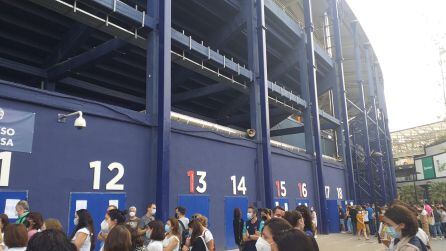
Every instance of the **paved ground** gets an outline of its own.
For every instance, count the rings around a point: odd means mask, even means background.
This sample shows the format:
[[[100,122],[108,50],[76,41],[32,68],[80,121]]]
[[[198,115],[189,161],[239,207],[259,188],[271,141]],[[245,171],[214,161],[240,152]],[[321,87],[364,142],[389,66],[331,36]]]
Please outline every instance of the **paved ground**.
[[[350,234],[331,234],[329,235],[318,235],[317,241],[321,251],[386,251],[384,245],[378,243],[376,238],[372,237],[370,240],[366,241],[363,239],[358,241],[357,238]],[[446,240],[432,240],[431,242],[432,250],[435,251],[446,251]],[[229,250],[232,251],[239,251],[238,250]]]
[[[383,245],[378,243],[376,238],[372,238],[368,241],[363,240],[357,240],[357,238],[350,234],[332,234],[328,235],[318,235],[317,241],[321,251],[329,250],[328,251],[364,251],[384,251],[385,249]],[[446,251],[446,240],[432,240],[431,243],[433,251]]]

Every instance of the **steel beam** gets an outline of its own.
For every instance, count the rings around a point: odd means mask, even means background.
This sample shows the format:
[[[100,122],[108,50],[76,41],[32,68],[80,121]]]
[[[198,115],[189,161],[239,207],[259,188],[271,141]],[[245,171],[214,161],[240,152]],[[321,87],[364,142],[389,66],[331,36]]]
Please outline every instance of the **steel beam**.
[[[264,0],[250,0],[246,2],[247,19],[248,55],[248,59],[249,65],[253,72],[253,81],[250,87],[250,99],[251,127],[257,131],[255,138],[257,145],[257,163],[256,168],[257,202],[258,206],[273,208],[273,190],[271,164],[271,155],[269,115],[268,94],[266,51],[265,17],[264,8]]]
[[[335,89],[340,103],[339,109],[342,117],[341,128],[343,132],[340,136],[342,141],[344,141],[345,148],[344,149],[344,161],[346,165],[347,182],[348,192],[348,198],[356,202],[357,199],[356,196],[355,179],[353,171],[353,166],[352,155],[351,151],[352,147],[349,136],[350,134],[348,113],[346,93],[344,73],[343,62],[343,56],[341,35],[340,20],[338,8],[338,0],[331,0],[331,15],[333,19],[333,29],[336,57],[336,63],[335,65],[337,73],[337,81]]]
[[[323,174],[323,160],[321,142],[321,136],[319,116],[318,99],[316,77],[316,67],[314,47],[314,39],[313,35],[314,27],[312,13],[311,0],[303,0],[304,7],[305,27],[307,41],[306,45],[307,51],[306,52],[309,70],[308,79],[310,103],[309,108],[312,115],[312,123],[314,138],[315,161],[314,176],[314,184],[317,189],[316,195],[318,199],[317,202],[317,207],[319,210],[318,219],[320,232],[325,234],[329,232],[328,230],[327,207],[325,193],[325,184]]]
[[[179,93],[174,95],[172,99],[173,103],[177,103],[205,96],[216,93],[221,92],[228,89],[229,88],[227,84],[222,83],[218,83],[216,84],[212,84],[212,85],[199,88]]]
[[[382,154],[382,149],[380,141],[380,135],[378,119],[377,100],[377,96],[376,87],[377,85],[374,78],[374,74],[373,63],[371,59],[371,49],[369,44],[365,44],[365,52],[367,69],[368,77],[368,83],[370,92],[369,93],[372,100],[372,109],[374,113],[374,122],[376,141],[376,150]],[[376,157],[378,158],[377,162],[379,178],[381,187],[381,194],[383,195],[383,199],[384,203],[388,202],[386,185],[385,183],[383,163],[382,157]]]
[[[170,188],[170,144],[171,122],[170,118],[171,106],[171,0],[147,0],[147,6],[148,14],[158,20],[157,29],[149,33],[147,41],[147,54],[146,58],[147,62],[146,67],[147,67],[146,76],[147,80],[146,84],[147,88],[146,93],[146,110],[150,119],[154,122],[151,131],[152,136],[151,139],[152,143],[150,151],[152,155],[149,174],[153,176],[150,192],[156,191],[156,201],[160,219],[166,221],[170,214],[169,197],[165,194],[169,194]]]
[[[23,73],[38,77],[45,78],[47,77],[46,71],[42,69],[17,62],[8,59],[2,58],[0,58],[0,67],[6,68],[12,70]]]
[[[73,53],[75,49],[81,47],[85,42],[88,38],[92,30],[92,29],[85,25],[77,23],[66,32],[63,36],[61,40],[50,55],[46,58],[45,62],[45,66],[48,67],[53,65],[68,57],[72,53]]]
[[[365,156],[365,167],[367,171],[367,174],[370,178],[370,191],[375,191],[375,184],[371,162],[371,155],[369,134],[368,125],[368,119],[366,106],[364,92],[364,82],[362,78],[362,67],[361,54],[359,40],[359,35],[357,31],[357,20],[351,23],[352,32],[354,37],[355,67],[355,72],[359,89],[359,93],[360,107],[362,111],[361,114],[363,118],[363,127],[362,127]],[[376,199],[374,193],[370,192],[369,203],[375,203]]]
[[[62,85],[70,86],[82,89],[99,94],[111,97],[140,105],[144,106],[145,104],[145,99],[140,97],[125,93],[114,90],[100,86],[92,84],[88,82],[68,77],[61,80],[58,83]]]
[[[298,49],[297,47],[289,52],[282,60],[278,65],[274,67],[269,75],[270,75],[270,79],[275,80],[276,80],[289,71],[299,62],[300,57],[302,57],[302,55],[298,55]]]
[[[239,12],[232,18],[231,18],[229,23],[227,23],[222,27],[211,34],[210,37],[209,42],[215,46],[217,48],[224,48],[230,39],[232,39],[237,32],[241,32],[242,28],[246,25],[246,16],[244,15],[245,11],[243,10],[239,10]]]
[[[82,67],[85,67],[102,59],[107,56],[114,51],[121,48],[127,44],[127,43],[117,38],[115,38],[108,41],[81,54],[71,58],[65,61],[52,66],[48,68],[47,72],[49,81],[52,81],[60,79],[68,75],[72,72]]]

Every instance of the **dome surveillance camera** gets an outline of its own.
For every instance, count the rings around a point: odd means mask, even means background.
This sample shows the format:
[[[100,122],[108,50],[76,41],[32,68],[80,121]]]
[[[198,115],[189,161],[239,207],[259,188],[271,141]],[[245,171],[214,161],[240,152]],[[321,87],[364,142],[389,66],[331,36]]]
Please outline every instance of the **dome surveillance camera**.
[[[81,129],[86,128],[86,121],[83,117],[83,115],[82,111],[78,111],[73,113],[67,114],[58,114],[58,122],[63,123],[65,123],[67,118],[71,116],[78,115],[74,122],[74,127],[78,129]]]
[[[84,118],[83,119],[82,112],[79,117],[75,119],[74,124],[74,126],[78,129],[82,129],[86,127],[86,120]]]

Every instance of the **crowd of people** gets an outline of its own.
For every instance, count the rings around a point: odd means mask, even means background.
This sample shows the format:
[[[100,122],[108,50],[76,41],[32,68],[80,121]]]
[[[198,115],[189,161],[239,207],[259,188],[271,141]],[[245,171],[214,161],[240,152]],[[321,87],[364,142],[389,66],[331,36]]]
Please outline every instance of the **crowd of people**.
[[[446,207],[442,204],[431,205],[428,201],[417,205],[410,205],[400,201],[395,201],[389,206],[375,207],[368,204],[361,206],[355,206],[353,205],[347,206],[345,210],[340,206],[338,208],[341,232],[357,235],[360,240],[362,235],[368,241],[370,236],[374,235],[390,250],[410,250],[421,251],[430,250],[430,240],[441,240],[446,239]]]
[[[0,214],[0,251],[8,250],[25,251],[93,251],[97,246],[102,251],[216,251],[213,234],[208,228],[208,218],[200,214],[193,214],[190,219],[186,217],[186,208],[180,206],[175,209],[175,216],[163,222],[156,219],[156,205],[150,202],[143,217],[137,218],[137,208],[133,206],[125,211],[120,211],[116,206],[110,205],[104,213],[104,218],[100,225],[101,230],[95,230],[92,216],[87,209],[76,210],[74,218],[74,230],[67,236],[59,220],[50,218],[44,220],[41,213],[30,211],[27,201],[21,201],[16,204],[17,221],[10,225],[7,214]],[[372,205],[339,207],[340,230],[345,233],[351,233],[361,239],[362,235],[367,240],[374,235],[391,251],[430,251],[430,241],[437,239],[442,240],[446,229],[446,211],[444,206],[440,204],[434,206],[427,203],[420,205],[410,205],[395,200],[391,205],[377,208]],[[278,205],[274,209],[249,207],[245,218],[240,208],[235,208],[233,220],[234,239],[240,251],[319,251],[317,240],[317,218],[315,210],[304,205],[300,205],[293,210],[287,211]]]

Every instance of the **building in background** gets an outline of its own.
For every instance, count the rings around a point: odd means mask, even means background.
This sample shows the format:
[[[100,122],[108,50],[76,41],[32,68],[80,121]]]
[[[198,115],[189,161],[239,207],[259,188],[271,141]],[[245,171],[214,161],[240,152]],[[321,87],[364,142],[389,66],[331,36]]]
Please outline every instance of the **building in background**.
[[[417,192],[419,197],[421,196],[425,199],[429,199],[429,188],[432,183],[437,182],[446,182],[446,120],[438,122],[407,129],[394,132],[391,133],[395,166],[395,171],[397,186],[400,188],[407,186],[413,186]]]

